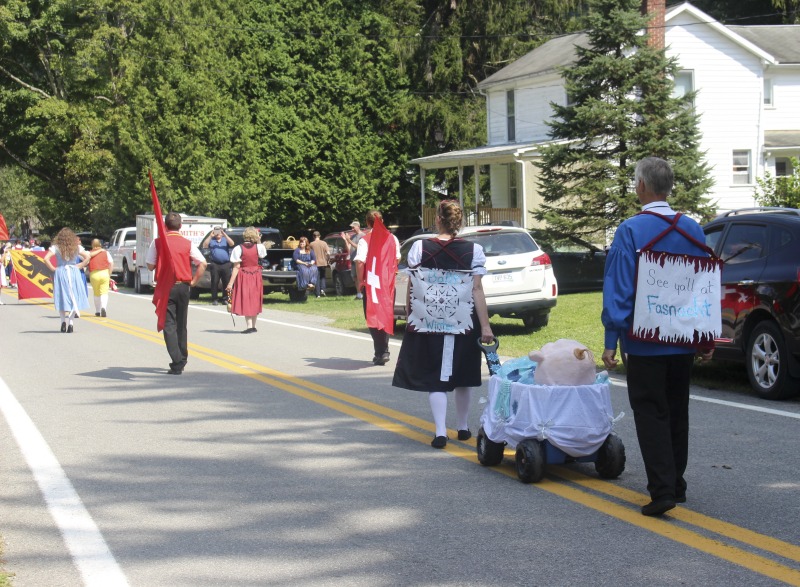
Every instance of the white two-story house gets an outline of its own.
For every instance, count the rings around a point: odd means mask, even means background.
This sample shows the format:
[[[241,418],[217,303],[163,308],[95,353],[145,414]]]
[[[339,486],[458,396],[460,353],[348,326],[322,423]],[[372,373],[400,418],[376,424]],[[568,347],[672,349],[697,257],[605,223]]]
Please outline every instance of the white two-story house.
[[[654,31],[663,31],[667,57],[676,57],[680,70],[675,77],[675,92],[697,91],[694,106],[700,116],[701,147],[715,183],[708,197],[721,211],[754,206],[755,179],[768,172],[774,176],[792,174],[790,157],[800,157],[800,25],[725,26],[687,2],[666,9],[663,0],[646,0],[645,11],[656,16],[649,22]],[[420,167],[422,182],[422,214],[424,227],[432,224],[433,213],[425,202],[425,177],[439,169],[458,168],[462,194],[466,172],[478,192],[478,176],[489,173],[491,206],[477,206],[468,216],[474,225],[511,219],[528,228],[536,225],[530,213],[540,204],[535,162],[540,158],[540,146],[548,141],[547,120],[553,116],[550,103],[567,104],[561,71],[576,60],[575,45],[586,46],[589,38],[583,32],[551,40],[479,83],[479,89],[486,96],[488,145],[478,148],[439,154],[412,160]]]

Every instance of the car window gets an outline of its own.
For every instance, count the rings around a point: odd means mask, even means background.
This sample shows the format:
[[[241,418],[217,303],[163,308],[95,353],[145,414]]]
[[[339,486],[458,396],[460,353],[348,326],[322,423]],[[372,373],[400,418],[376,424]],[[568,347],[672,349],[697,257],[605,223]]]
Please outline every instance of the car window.
[[[706,245],[710,248],[716,252],[721,237],[725,226],[723,224],[718,226],[712,227],[706,230],[705,239]]]
[[[331,255],[335,255],[341,253],[345,250],[345,245],[344,240],[340,237],[329,237],[325,239],[326,244],[327,243],[331,253]]]
[[[767,227],[762,225],[734,223],[730,228],[723,244],[721,258],[726,264],[738,264],[756,260],[764,256],[766,246],[768,242]]]
[[[476,233],[462,236],[466,240],[481,245],[487,257],[506,255],[510,255],[534,252],[540,250],[531,236],[523,232],[508,232],[504,233]]]
[[[783,248],[794,244],[795,238],[792,232],[784,228],[773,226],[770,235],[770,254]]]

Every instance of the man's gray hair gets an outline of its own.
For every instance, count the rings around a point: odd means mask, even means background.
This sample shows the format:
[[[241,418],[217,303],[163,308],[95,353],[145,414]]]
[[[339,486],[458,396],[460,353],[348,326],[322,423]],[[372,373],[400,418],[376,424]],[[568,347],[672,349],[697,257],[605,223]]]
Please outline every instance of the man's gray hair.
[[[646,157],[638,162],[635,169],[634,181],[638,185],[639,180],[642,180],[647,188],[657,195],[668,196],[673,188],[674,180],[674,175],[671,167],[668,162],[663,159],[656,157]]]

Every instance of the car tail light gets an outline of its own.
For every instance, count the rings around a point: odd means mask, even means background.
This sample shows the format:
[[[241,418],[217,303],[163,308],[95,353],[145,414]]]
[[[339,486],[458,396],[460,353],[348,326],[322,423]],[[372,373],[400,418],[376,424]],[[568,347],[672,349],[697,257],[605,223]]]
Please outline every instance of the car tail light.
[[[134,249],[132,256],[132,259],[135,263],[136,259],[136,252]]]
[[[547,253],[542,253],[540,256],[534,257],[532,261],[531,266],[542,266],[546,268],[549,266],[552,266],[552,261]]]

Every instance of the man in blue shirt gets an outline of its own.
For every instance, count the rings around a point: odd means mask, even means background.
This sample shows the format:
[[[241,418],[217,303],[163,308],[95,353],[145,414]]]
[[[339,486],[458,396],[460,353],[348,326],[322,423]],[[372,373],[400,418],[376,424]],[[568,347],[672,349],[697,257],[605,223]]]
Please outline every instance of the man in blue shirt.
[[[230,255],[231,251],[234,246],[234,242],[224,231],[221,226],[216,226],[206,238],[202,244],[202,248],[209,248],[209,266],[211,278],[211,293],[212,305],[219,305],[218,293],[224,290],[230,280],[232,271],[232,264],[230,261]],[[221,288],[219,285],[221,281]]]
[[[690,375],[695,353],[699,353],[702,360],[709,360],[713,352],[713,344],[700,348],[632,339],[629,334],[634,312],[637,252],[665,230],[676,214],[665,200],[673,188],[674,175],[666,160],[648,156],[638,163],[635,170],[636,192],[644,213],[629,218],[618,227],[606,261],[604,277],[602,321],[605,329],[605,348],[602,359],[608,370],[619,364],[615,358],[618,342],[622,353],[627,353],[627,378],[630,403],[633,410],[638,439],[646,471],[651,502],[642,507],[642,515],[659,516],[686,500],[686,482],[683,476],[688,462],[688,412]],[[703,257],[708,253],[676,230],[672,230],[655,243],[652,250]],[[700,243],[705,243],[704,233],[696,221],[681,215],[677,227]]]

